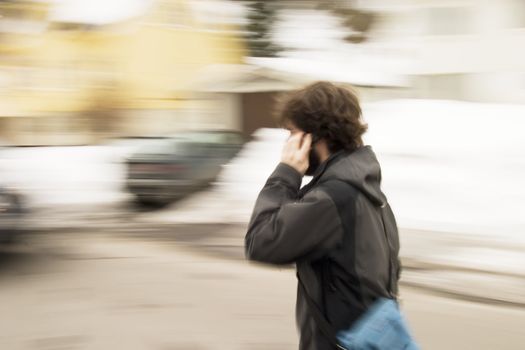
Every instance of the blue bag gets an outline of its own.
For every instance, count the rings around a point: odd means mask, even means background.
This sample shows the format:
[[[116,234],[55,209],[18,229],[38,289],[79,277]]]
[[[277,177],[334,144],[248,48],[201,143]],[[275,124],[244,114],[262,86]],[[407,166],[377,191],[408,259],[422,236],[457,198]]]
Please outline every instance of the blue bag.
[[[397,302],[392,299],[380,298],[373,304],[361,318],[348,330],[337,332],[338,347],[350,350],[381,350],[385,349],[394,350],[419,350],[419,348],[413,340],[409,332],[407,324],[399,309]]]

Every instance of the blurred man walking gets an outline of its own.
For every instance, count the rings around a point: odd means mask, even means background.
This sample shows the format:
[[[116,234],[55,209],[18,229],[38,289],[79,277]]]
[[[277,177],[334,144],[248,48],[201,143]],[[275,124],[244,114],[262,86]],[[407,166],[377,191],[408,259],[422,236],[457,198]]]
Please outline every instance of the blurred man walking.
[[[348,89],[326,82],[318,82],[290,94],[282,103],[279,116],[281,124],[290,131],[291,135],[283,149],[281,162],[267,181],[256,202],[245,240],[246,255],[250,260],[277,265],[295,263],[299,280],[296,311],[297,323],[300,330],[300,350],[336,349],[337,345],[330,339],[321,318],[326,319],[335,330],[348,329],[379,298],[395,298],[400,268],[398,259],[399,241],[395,218],[380,187],[381,177],[380,166],[371,147],[363,145],[362,136],[367,129],[361,118],[361,110],[357,97]],[[300,189],[303,175],[313,175],[310,183]]]

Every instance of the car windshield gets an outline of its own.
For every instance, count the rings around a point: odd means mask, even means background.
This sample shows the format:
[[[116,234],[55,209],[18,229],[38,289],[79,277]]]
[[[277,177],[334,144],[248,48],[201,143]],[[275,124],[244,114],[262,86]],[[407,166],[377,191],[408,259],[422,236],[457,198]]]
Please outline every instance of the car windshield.
[[[225,132],[188,132],[183,136],[194,142],[201,143],[221,144],[236,143],[240,143],[240,137],[235,138],[236,134]]]
[[[173,139],[160,139],[158,140],[152,140],[147,142],[139,148],[139,153],[144,154],[172,154],[178,152],[181,148],[181,141]]]

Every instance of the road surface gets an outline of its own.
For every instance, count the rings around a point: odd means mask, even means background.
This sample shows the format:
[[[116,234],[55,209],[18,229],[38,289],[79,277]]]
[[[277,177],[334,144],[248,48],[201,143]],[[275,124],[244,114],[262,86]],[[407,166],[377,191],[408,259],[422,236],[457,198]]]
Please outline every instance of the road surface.
[[[21,244],[1,250],[0,259],[0,349],[18,350],[37,349],[47,350],[84,349],[170,350],[233,349],[243,350],[262,349],[293,349],[297,347],[297,335],[294,322],[294,308],[296,280],[292,270],[265,267],[220,254],[213,254],[175,241],[161,240],[141,234],[96,232],[63,232],[26,236]],[[406,287],[402,289],[404,309],[417,339],[424,349],[523,349],[525,342],[525,309],[485,304],[452,299],[423,290]]]

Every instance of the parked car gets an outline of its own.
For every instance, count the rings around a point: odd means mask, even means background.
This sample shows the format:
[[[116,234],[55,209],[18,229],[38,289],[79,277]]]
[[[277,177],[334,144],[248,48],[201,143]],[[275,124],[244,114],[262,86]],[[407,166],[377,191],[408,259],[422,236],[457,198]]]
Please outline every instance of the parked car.
[[[121,163],[122,159],[126,159],[154,140],[165,139],[165,137],[153,136],[125,136],[123,137],[117,137],[108,139],[105,141],[105,145],[110,146],[113,151],[115,155],[115,160]]]
[[[233,158],[241,148],[244,140],[239,132],[229,131],[209,130],[205,131],[192,131],[182,132],[174,136],[154,139],[144,145],[128,159],[127,164],[128,169],[127,184],[129,191],[135,195],[139,202],[146,204],[163,204],[180,198],[211,183],[221,171],[223,165]]]

